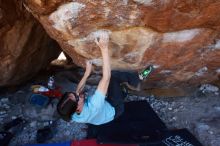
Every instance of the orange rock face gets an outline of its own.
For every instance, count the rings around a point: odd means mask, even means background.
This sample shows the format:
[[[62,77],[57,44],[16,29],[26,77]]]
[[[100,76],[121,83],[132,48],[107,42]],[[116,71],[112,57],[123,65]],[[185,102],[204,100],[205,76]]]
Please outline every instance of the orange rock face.
[[[108,1],[96,0],[98,1],[88,0],[25,0],[25,6],[45,28],[49,35],[57,41],[65,52],[72,57],[73,61],[80,66],[84,66],[85,60],[92,60],[96,66],[101,66],[102,63],[100,51],[93,41],[96,36],[101,32],[109,33],[110,37],[109,47],[111,54],[111,61],[112,69],[129,70],[139,70],[152,63],[156,69],[147,82],[145,88],[166,88],[187,87],[196,86],[202,83],[212,82],[219,79],[220,69],[220,8],[220,0],[205,0],[201,1],[195,0],[123,0],[119,1],[115,0]]]
[[[23,6],[22,3],[15,0],[8,0],[6,1],[0,1],[0,46],[0,75],[1,73],[0,80],[0,86],[4,86],[20,84],[20,83],[29,79],[35,75],[39,70],[47,66],[50,61],[54,59],[58,56],[60,51],[59,47],[56,42],[51,39],[46,33],[42,27],[33,17]]]

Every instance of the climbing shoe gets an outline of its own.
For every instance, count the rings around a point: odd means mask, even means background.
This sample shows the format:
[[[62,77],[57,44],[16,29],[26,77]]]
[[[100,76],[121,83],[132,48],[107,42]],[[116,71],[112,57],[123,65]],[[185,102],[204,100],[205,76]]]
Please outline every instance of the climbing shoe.
[[[154,66],[150,65],[149,66],[139,73],[139,79],[142,80],[143,80],[148,77],[148,75],[153,71],[153,67]]]

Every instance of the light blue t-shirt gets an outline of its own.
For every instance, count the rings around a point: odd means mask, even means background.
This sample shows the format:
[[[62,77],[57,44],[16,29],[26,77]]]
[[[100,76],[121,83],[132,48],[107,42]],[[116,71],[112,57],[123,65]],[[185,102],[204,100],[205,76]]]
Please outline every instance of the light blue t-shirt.
[[[114,119],[115,111],[114,107],[111,106],[105,99],[105,98],[104,94],[97,90],[96,90],[94,95],[91,96],[86,99],[84,104],[83,109],[79,115],[75,113],[72,116],[72,121],[78,122],[81,123],[88,123],[96,125],[100,125],[111,121]]]

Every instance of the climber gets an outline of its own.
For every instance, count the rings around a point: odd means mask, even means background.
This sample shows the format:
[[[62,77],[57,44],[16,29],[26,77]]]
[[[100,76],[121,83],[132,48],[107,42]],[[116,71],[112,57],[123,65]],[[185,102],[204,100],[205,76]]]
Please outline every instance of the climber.
[[[102,77],[100,81],[94,94],[90,97],[86,97],[82,92],[85,85],[87,79],[92,71],[92,63],[88,60],[86,64],[86,69],[84,75],[79,83],[77,87],[76,92],[68,92],[63,95],[57,106],[58,112],[63,119],[67,121],[73,121],[83,123],[88,123],[96,125],[100,125],[109,122],[118,117],[123,113],[124,109],[124,99],[122,91],[120,87],[121,83],[126,83],[130,87],[136,88],[139,87],[140,81],[145,78],[149,74],[153,67],[149,67],[141,74],[135,73],[127,72],[111,71],[109,52],[108,45],[109,36],[106,34],[101,34],[99,39],[95,38],[95,42],[98,46],[100,48],[103,60],[102,73]],[[107,95],[107,98],[104,97]]]

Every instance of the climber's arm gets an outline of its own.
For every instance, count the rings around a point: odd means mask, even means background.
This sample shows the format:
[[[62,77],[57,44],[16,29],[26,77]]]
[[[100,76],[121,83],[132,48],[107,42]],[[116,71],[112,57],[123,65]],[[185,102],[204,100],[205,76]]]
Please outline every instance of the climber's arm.
[[[82,92],[85,86],[87,78],[88,78],[91,73],[92,69],[92,63],[89,61],[87,61],[86,66],[86,70],[82,78],[77,87],[76,92],[78,94]]]
[[[96,38],[96,43],[100,48],[103,60],[102,72],[102,74],[103,72],[102,77],[98,85],[97,90],[103,93],[103,95],[106,95],[108,88],[110,80],[111,74],[111,70],[110,61],[108,45],[108,35],[104,35],[100,37],[100,40],[97,40]]]

